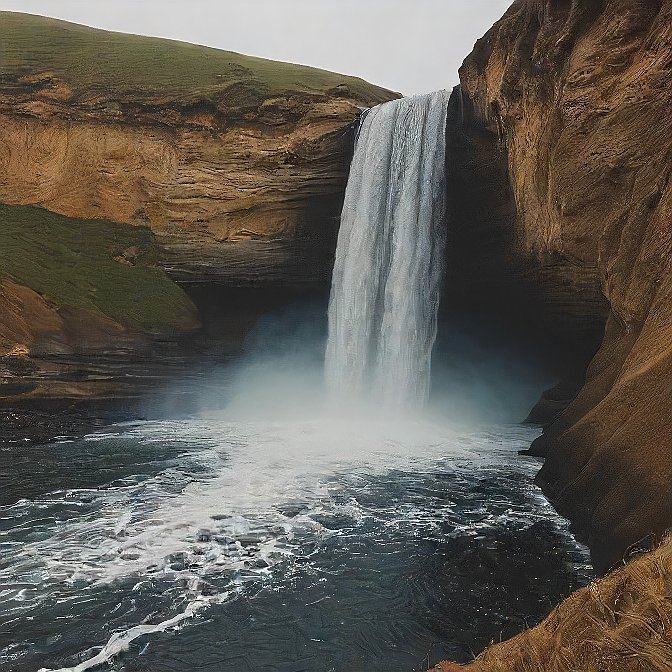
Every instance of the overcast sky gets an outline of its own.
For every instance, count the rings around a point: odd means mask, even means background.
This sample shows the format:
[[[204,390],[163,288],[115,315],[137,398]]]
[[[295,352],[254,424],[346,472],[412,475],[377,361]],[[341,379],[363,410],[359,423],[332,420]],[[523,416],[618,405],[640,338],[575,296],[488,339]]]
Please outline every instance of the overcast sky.
[[[513,0],[0,0],[0,9],[26,12],[56,17],[105,29],[171,38],[273,59],[306,64],[346,74],[358,75],[374,83],[408,94],[448,88],[457,83],[457,69],[476,41],[507,9]]]

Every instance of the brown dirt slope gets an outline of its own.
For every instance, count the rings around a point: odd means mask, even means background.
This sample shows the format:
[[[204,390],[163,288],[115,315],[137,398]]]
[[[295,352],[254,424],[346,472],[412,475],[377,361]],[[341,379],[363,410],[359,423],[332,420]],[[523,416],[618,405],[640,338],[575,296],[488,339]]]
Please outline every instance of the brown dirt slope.
[[[506,14],[477,45],[461,69],[462,92],[478,120],[494,130],[507,155],[516,208],[516,252],[542,269],[551,258],[595,278],[610,306],[603,343],[589,367],[584,388],[558,421],[551,425],[533,450],[548,456],[538,479],[558,509],[572,519],[578,532],[590,543],[596,567],[604,569],[617,562],[627,547],[650,534],[659,535],[672,524],[672,184],[670,180],[672,144],[672,0],[517,0]],[[560,276],[555,282],[572,287],[570,278]]]

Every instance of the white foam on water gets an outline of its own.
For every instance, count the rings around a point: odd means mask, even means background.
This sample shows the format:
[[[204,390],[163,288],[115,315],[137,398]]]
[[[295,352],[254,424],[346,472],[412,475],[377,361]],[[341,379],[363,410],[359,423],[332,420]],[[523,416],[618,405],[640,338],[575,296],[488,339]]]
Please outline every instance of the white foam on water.
[[[2,517],[14,519],[16,526],[0,534],[4,554],[0,577],[0,609],[18,617],[48,600],[69,600],[87,590],[131,579],[137,589],[147,582],[168,581],[175,585],[174,609],[180,612],[155,624],[142,623],[112,634],[104,647],[94,656],[67,670],[82,671],[111,659],[139,637],[172,628],[197,612],[240,592],[248,582],[270,581],[275,564],[298,556],[309,557],[327,536],[340,533],[320,524],[320,514],[347,516],[356,528],[359,520],[382,514],[388,525],[402,525],[418,537],[432,533],[448,510],[431,512],[415,505],[381,503],[363,508],[352,493],[368,488],[372,478],[397,470],[406,473],[463,471],[466,477],[476,469],[510,463],[515,450],[527,444],[535,432],[520,427],[463,436],[432,422],[329,418],[300,422],[240,422],[219,415],[179,421],[148,422],[118,426],[118,431],[86,437],[88,442],[121,441],[168,445],[173,441],[189,447],[188,452],[155,475],[127,477],[99,489],[62,490],[31,501],[23,500],[3,509]],[[23,524],[39,529],[36,536],[17,544]],[[493,519],[464,525],[476,533],[479,526],[499,523]],[[67,514],[49,519],[55,507],[67,506]],[[513,511],[512,516],[528,516],[528,511]]]
[[[89,669],[105,664],[117,655],[128,650],[131,643],[143,636],[160,633],[176,627],[186,620],[193,617],[198,611],[205,607],[217,603],[221,604],[229,597],[226,593],[216,598],[200,598],[189,603],[183,612],[171,618],[154,625],[141,624],[120,632],[113,634],[98,654],[74,666],[61,668],[57,670],[50,668],[40,668],[39,672],[84,672]]]

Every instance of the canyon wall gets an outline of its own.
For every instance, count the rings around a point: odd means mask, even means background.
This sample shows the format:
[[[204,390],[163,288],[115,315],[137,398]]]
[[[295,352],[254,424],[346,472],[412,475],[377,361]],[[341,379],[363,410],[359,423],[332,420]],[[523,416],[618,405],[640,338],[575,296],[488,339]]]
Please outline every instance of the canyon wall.
[[[571,519],[578,534],[590,545],[596,566],[602,570],[619,561],[628,546],[658,536],[672,524],[672,191],[670,176],[672,141],[672,0],[516,0],[503,18],[478,42],[460,70],[461,86],[453,100],[453,115],[462,129],[453,143],[462,159],[454,169],[462,183],[489,174],[470,190],[482,189],[483,206],[476,212],[457,192],[453,216],[462,216],[473,233],[462,234],[471,244],[478,235],[496,244],[487,254],[497,262],[485,265],[485,279],[502,268],[531,290],[518,301],[538,300],[543,317],[557,333],[586,347],[575,356],[577,366],[599,346],[579,384],[579,394],[532,447],[532,452],[546,457],[538,481],[557,508]]]
[[[352,147],[352,124],[361,110],[356,102],[346,98],[290,95],[284,100],[262,101],[259,106],[240,113],[239,119],[218,120],[214,114],[191,115],[164,103],[160,112],[169,118],[159,123],[143,112],[108,117],[106,111],[83,109],[78,101],[45,102],[42,92],[9,92],[0,85],[0,202],[17,205],[36,204],[69,217],[109,220],[150,227],[166,249],[165,267],[182,280],[209,280],[213,277],[235,281],[235,273],[227,273],[228,260],[241,258],[251,265],[246,274],[256,273],[259,281],[272,272],[274,263],[283,264],[281,254],[291,240],[333,241]],[[245,243],[261,240],[284,241],[272,255],[256,254],[256,247]],[[315,274],[323,281],[325,268]]]

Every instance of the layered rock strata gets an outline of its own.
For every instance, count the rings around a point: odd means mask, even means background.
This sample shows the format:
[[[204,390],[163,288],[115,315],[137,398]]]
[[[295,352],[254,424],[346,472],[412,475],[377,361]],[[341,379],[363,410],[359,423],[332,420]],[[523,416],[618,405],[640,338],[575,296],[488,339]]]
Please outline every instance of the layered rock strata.
[[[477,45],[461,69],[461,108],[468,136],[480,138],[480,159],[474,154],[476,166],[503,161],[512,215],[493,222],[505,230],[504,256],[526,272],[552,312],[552,323],[581,343],[586,334],[604,330],[599,350],[590,363],[578,395],[532,449],[547,458],[538,480],[557,508],[573,520],[577,533],[590,544],[596,566],[602,570],[619,561],[630,544],[661,533],[672,524],[672,322],[672,186],[670,178],[672,147],[672,1],[598,0],[586,3],[580,0],[518,0]]]
[[[49,19],[5,12],[0,15],[3,29],[0,68],[0,202],[19,205],[36,204],[69,217],[105,219],[151,227],[167,248],[166,267],[180,279],[234,282],[242,262],[244,276],[256,275],[258,282],[277,280],[275,264],[283,270],[295,241],[314,240],[320,263],[311,273],[300,274],[299,281],[323,280],[330,260],[325,248],[334,238],[352,147],[352,126],[362,109],[398,95],[352,77],[170,41],[111,33]],[[259,239],[283,242],[260,253],[239,242]],[[238,267],[233,273],[225,270],[228,263]]]

